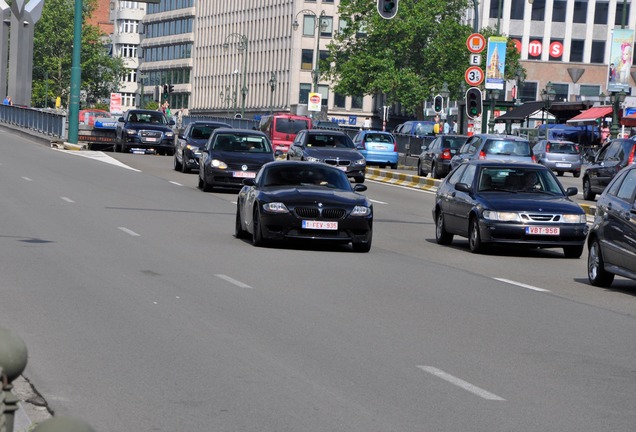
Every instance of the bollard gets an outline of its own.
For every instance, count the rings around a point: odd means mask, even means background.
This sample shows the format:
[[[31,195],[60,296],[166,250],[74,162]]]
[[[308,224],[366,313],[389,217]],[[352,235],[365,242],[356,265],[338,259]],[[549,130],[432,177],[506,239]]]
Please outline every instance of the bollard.
[[[33,429],[33,432],[95,432],[93,428],[87,423],[80,419],[63,416],[51,418],[41,423]]]
[[[0,367],[3,371],[0,375],[0,382],[4,408],[0,413],[0,417],[4,417],[4,423],[3,427],[6,432],[13,432],[14,420],[15,413],[18,409],[18,405],[19,399],[10,391],[13,387],[11,384],[25,369],[27,362],[27,349],[23,340],[9,330],[0,327]]]

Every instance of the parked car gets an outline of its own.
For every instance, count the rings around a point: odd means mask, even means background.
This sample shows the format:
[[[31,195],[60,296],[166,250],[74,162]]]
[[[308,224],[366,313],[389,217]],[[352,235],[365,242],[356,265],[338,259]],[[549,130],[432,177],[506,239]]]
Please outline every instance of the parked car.
[[[116,123],[117,119],[112,116],[109,111],[98,109],[86,109],[79,111],[79,123],[90,127],[94,127],[97,120],[103,121],[108,120],[111,122]]]
[[[391,133],[382,131],[362,130],[354,136],[353,141],[355,146],[366,160],[367,165],[373,164],[383,168],[387,165],[394,169],[397,169],[399,156],[397,143],[394,136]]]
[[[434,137],[435,135],[433,130],[435,123],[434,121],[407,121],[397,126],[393,131],[395,134],[406,135],[414,137]]]
[[[205,145],[214,130],[218,128],[232,128],[229,124],[221,122],[209,121],[196,121],[188,124],[183,131],[178,134],[175,144],[174,160],[173,165],[175,170],[187,173],[194,169],[199,170],[200,147]]]
[[[264,165],[255,179],[245,179],[237,200],[235,234],[237,238],[251,237],[254,246],[261,246],[272,240],[284,240],[299,239],[305,241],[316,240],[340,243],[352,243],[353,250],[357,252],[369,252],[372,242],[373,206],[366,197],[358,193],[367,190],[365,185],[352,185],[344,172],[332,166],[319,162],[275,161]]]
[[[588,237],[588,279],[592,285],[606,287],[611,285],[616,274],[636,281],[636,165],[632,164],[620,171],[602,193],[597,202],[595,218]]]
[[[259,131],[243,129],[234,129],[218,128],[213,131],[205,145],[201,150],[198,187],[206,192],[210,192],[216,187],[238,189],[243,188],[242,180],[246,178],[255,178],[257,173],[264,164],[275,159],[271,142],[265,134]]]
[[[287,153],[291,144],[300,130],[308,129],[312,129],[312,119],[308,117],[296,115],[288,113],[272,113],[274,114],[265,115],[261,117],[258,128],[267,135],[273,145],[275,151],[280,149],[283,153]]]
[[[475,253],[482,252],[488,245],[497,244],[512,245],[518,247],[562,248],[567,258],[579,258],[583,251],[588,230],[585,211],[568,197],[578,193],[576,188],[569,188],[565,191],[552,171],[540,164],[481,160],[473,160],[464,163],[451,172],[442,182],[437,191],[433,215],[435,222],[435,234],[437,243],[444,245],[450,244],[455,234],[468,238],[469,249]]]
[[[366,162],[363,155],[357,150],[350,137],[343,132],[339,131],[323,130],[312,129],[300,131],[296,137],[286,156],[288,160],[299,160],[317,162],[323,162],[327,164],[332,165],[346,173],[348,177],[353,178],[356,183],[363,183],[365,179]]]
[[[131,109],[118,119],[114,149],[117,152],[139,151],[140,152],[173,155],[175,147],[174,146],[175,134],[171,127],[175,125],[174,120],[168,120],[166,116],[160,111],[151,110]]]
[[[594,200],[597,194],[601,194],[613,178],[621,169],[633,163],[636,149],[636,141],[629,139],[615,139],[603,145],[596,155],[591,163],[587,167],[583,175],[583,195],[585,200]]]
[[[422,151],[418,157],[417,170],[419,176],[427,176],[430,172],[433,178],[438,179],[445,177],[450,172],[451,166],[451,159],[468,140],[470,136],[462,135],[439,135],[433,141],[428,148]]]
[[[478,134],[472,136],[460,149],[458,153],[451,158],[451,168],[455,168],[463,162],[474,159],[487,160],[499,160],[507,162],[526,162],[530,163],[535,162],[535,160],[530,143],[527,139],[515,136],[508,135],[486,134]]]
[[[539,140],[532,149],[537,162],[547,167],[556,172],[558,176],[562,176],[566,172],[571,172],[574,177],[580,177],[581,171],[582,159],[578,145],[569,141],[547,140]]]

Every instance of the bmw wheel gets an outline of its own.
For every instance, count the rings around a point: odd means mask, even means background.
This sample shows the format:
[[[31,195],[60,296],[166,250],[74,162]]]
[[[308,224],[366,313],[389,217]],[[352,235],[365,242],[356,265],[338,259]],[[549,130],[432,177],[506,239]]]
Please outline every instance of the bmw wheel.
[[[186,161],[185,154],[182,153],[181,166],[181,172],[184,173],[189,173],[190,171],[190,169],[189,169]]]
[[[177,157],[177,153],[175,153],[173,160],[173,166],[175,171],[180,171],[182,168],[182,163],[179,162]]]
[[[372,243],[372,231],[369,231],[368,241],[364,242],[354,242],[352,243],[352,247],[354,252],[362,253],[366,253],[370,251]]]
[[[257,207],[255,207],[253,212],[253,231],[252,242],[254,246],[263,246],[265,243],[262,233],[261,226],[260,214]]]
[[[235,225],[235,237],[239,239],[243,239],[247,237],[247,232],[243,229],[240,214],[240,208],[237,204],[236,218]]]
[[[615,275],[609,272],[604,269],[604,263],[599,241],[596,237],[590,245],[588,257],[588,277],[589,281],[593,286],[608,287],[612,284]]]

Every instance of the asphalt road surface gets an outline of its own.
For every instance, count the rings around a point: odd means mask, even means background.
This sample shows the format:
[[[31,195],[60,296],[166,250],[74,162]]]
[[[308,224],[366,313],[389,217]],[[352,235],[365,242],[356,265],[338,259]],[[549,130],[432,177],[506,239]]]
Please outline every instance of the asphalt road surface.
[[[619,279],[611,289],[591,288],[586,279],[586,255],[577,260],[563,258],[562,251],[502,249],[483,255],[472,255],[463,239],[446,248],[435,244],[431,213],[433,194],[369,181],[367,194],[375,206],[374,243],[369,254],[356,254],[347,246],[300,245],[259,248],[233,237],[236,193],[203,193],[196,188],[196,175],[173,172],[171,157],[57,151],[0,130],[0,324],[16,331],[30,348],[26,375],[56,414],[69,414],[86,420],[98,431],[332,432],[477,431],[632,432],[636,423],[636,282]]]

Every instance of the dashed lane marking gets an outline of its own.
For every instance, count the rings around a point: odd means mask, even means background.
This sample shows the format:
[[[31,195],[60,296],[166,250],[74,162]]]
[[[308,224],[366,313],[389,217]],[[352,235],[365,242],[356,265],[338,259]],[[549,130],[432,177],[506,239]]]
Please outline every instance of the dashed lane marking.
[[[505,401],[505,399],[498,396],[461,379],[447,373],[437,368],[430,366],[416,366],[420,369],[459,387],[484,399],[496,401]]]

